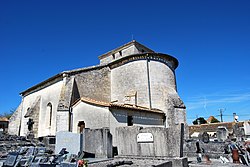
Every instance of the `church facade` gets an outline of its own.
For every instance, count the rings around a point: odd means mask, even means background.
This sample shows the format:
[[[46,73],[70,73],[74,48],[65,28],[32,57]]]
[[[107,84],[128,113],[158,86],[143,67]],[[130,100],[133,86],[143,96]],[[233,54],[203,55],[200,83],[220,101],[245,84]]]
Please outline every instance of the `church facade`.
[[[34,133],[35,137],[39,137],[56,134],[56,132],[63,131],[79,132],[79,124],[84,125],[85,128],[99,128],[106,127],[110,128],[111,134],[114,135],[115,128],[119,126],[132,126],[134,125],[147,126],[168,127],[182,123],[186,123],[186,115],[185,106],[177,92],[175,70],[178,65],[178,60],[170,55],[155,52],[136,41],[132,41],[99,57],[101,64],[94,66],[62,72],[20,93],[22,97],[22,101],[16,111],[10,119],[9,126],[9,134],[25,136],[29,131],[27,124],[29,120],[33,121],[32,129]]]

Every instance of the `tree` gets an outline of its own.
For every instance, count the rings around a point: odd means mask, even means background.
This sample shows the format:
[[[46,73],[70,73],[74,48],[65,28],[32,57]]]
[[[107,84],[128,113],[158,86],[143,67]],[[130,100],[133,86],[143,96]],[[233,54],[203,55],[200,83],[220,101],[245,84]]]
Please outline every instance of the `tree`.
[[[12,109],[8,112],[4,112],[0,114],[0,117],[5,117],[9,119],[13,114],[15,111],[15,109]]]
[[[202,117],[200,117],[193,121],[193,124],[196,125],[197,125],[199,120],[200,124],[206,124],[208,122]]]

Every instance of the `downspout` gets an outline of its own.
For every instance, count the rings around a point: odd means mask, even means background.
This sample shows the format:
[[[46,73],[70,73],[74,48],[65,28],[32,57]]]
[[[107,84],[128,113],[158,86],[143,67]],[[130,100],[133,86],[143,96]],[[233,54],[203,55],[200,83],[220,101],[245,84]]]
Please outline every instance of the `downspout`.
[[[148,56],[148,53],[146,58],[147,66],[147,75],[148,89],[149,104],[149,109],[152,109],[151,95],[150,80],[149,66],[149,62],[150,60]]]
[[[69,132],[73,132],[72,131],[73,124],[72,126],[73,122],[72,118],[73,119],[72,113],[73,115],[72,111],[72,107],[69,107]]]

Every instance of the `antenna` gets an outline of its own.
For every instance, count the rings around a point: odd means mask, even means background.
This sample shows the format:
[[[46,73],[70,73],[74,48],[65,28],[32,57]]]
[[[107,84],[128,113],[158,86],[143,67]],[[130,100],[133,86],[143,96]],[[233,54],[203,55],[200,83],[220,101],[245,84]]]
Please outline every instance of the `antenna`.
[[[134,36],[135,35],[131,34],[132,42],[134,40]]]

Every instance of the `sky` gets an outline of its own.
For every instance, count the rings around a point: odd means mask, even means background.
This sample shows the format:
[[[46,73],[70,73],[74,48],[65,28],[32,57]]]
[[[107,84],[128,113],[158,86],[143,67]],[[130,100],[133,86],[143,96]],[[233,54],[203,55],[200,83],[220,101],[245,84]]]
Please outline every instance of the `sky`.
[[[94,0],[90,1],[84,0],[24,0],[20,1],[8,0],[0,0],[0,72],[1,76],[0,89],[0,113],[5,113],[16,109],[21,101],[19,93],[63,71],[95,65],[99,64],[98,56],[122,45],[134,39],[139,42],[157,52],[169,54],[179,59],[179,66],[176,70],[177,88],[180,96],[187,108],[187,121],[190,125],[198,116],[207,119],[211,114],[220,120],[220,110],[223,115],[223,121],[233,121],[233,112],[239,116],[239,121],[250,119],[250,10],[250,0],[175,0],[139,1],[133,0],[119,1],[104,0],[106,1]]]

